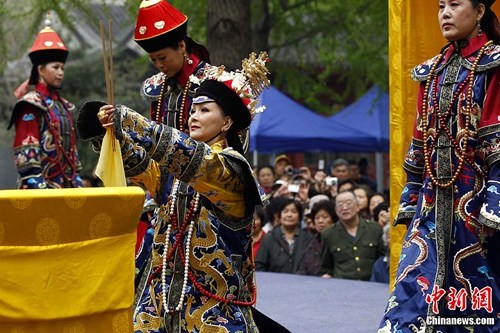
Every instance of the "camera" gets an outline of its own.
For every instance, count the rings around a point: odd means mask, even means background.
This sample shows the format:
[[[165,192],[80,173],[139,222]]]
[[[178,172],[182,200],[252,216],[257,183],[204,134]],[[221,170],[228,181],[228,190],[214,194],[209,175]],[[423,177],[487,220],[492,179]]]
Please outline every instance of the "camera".
[[[290,165],[285,168],[285,173],[290,176],[292,176],[300,173],[300,169],[294,169],[293,166]]]
[[[300,188],[299,184],[289,184],[288,187],[288,192],[293,193],[298,193],[299,191],[299,186]]]
[[[336,177],[326,177],[325,180],[326,185],[329,186],[336,186],[338,183],[338,178]]]

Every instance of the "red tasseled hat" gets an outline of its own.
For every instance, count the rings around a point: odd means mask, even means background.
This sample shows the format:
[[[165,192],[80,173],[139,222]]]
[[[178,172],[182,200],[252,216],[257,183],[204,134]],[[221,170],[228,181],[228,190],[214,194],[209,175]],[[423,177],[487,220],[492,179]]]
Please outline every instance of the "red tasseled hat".
[[[154,52],[170,46],[174,46],[187,35],[187,16],[182,13],[167,2],[163,0],[143,0],[139,9],[134,35],[134,40],[148,53]]]
[[[66,46],[58,35],[50,26],[51,22],[48,16],[45,22],[46,26],[38,34],[30,50],[29,55],[31,61],[33,65],[29,81],[29,84],[36,84],[38,80],[37,66],[51,62],[60,62],[65,63],[69,52]]]
[[[29,53],[29,56],[33,65],[37,65],[45,63],[57,61],[65,63],[69,52],[66,46],[58,35],[50,26],[47,26],[40,31],[33,44]]]

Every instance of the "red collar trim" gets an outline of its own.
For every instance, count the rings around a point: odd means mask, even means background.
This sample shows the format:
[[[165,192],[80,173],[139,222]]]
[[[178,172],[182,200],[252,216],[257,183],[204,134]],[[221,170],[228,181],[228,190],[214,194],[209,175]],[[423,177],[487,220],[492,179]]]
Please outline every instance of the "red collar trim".
[[[46,85],[42,83],[37,83],[35,87],[35,90],[43,95],[48,97],[52,99],[53,100],[57,100],[59,99],[59,95],[57,91],[49,89],[50,88]]]
[[[463,58],[467,58],[475,53],[488,42],[488,37],[484,34],[478,35],[467,41],[464,41],[468,44],[460,48],[460,54]],[[457,46],[454,42],[448,49],[444,56],[446,60],[450,58],[453,53],[457,50]]]
[[[476,36],[469,40],[469,41],[468,45],[462,48],[461,53],[462,57],[466,58],[470,56],[475,53],[488,42],[488,37],[484,33]]]

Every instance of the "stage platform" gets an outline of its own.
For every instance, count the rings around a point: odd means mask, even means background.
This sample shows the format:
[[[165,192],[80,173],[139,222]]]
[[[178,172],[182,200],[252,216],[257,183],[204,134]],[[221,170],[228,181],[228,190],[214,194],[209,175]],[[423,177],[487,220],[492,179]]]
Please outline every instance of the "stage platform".
[[[376,332],[380,320],[384,312],[389,294],[389,284],[338,279],[323,279],[319,277],[296,275],[279,273],[257,272],[257,299],[256,308],[263,313],[277,321],[294,333],[342,333],[346,332],[353,333],[365,333]]]

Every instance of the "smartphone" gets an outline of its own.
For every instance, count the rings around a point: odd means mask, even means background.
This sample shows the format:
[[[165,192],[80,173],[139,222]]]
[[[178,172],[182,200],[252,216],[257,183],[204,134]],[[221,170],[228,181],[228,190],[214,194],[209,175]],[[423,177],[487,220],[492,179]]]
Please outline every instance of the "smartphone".
[[[319,170],[323,171],[324,169],[325,163],[326,162],[322,159],[318,161],[318,170]]]

